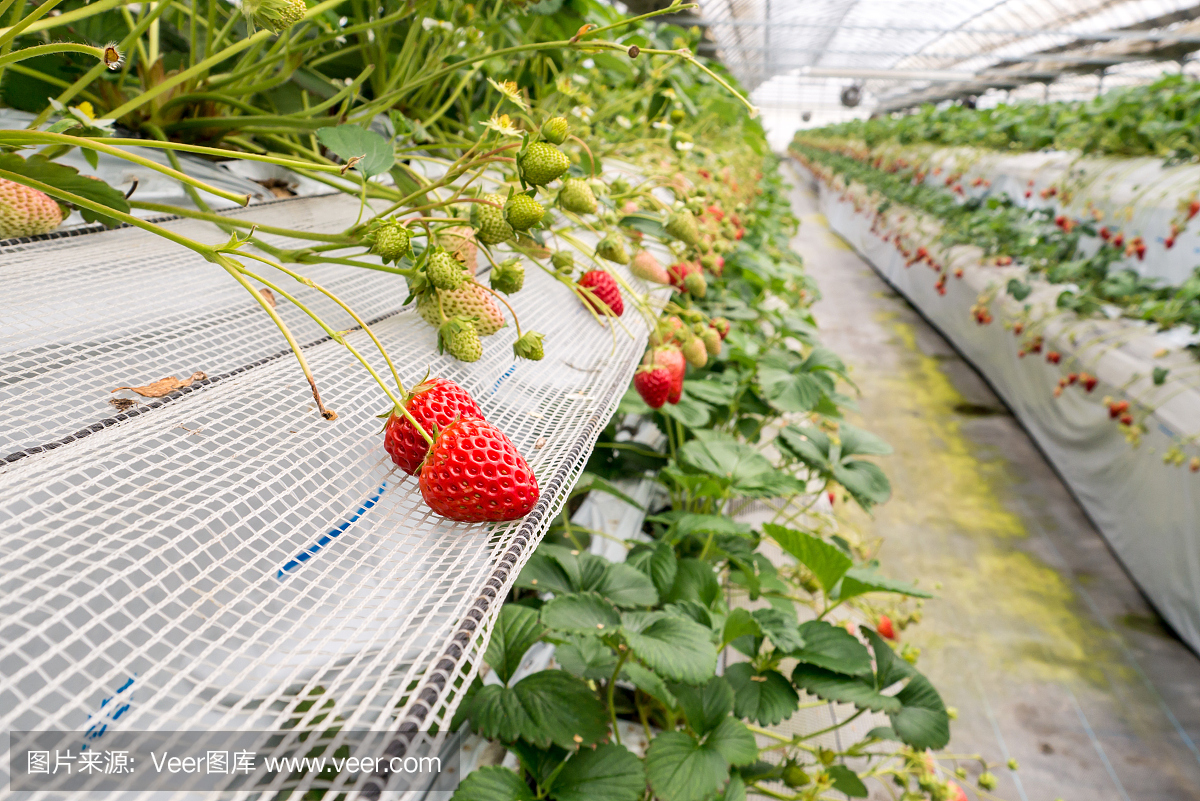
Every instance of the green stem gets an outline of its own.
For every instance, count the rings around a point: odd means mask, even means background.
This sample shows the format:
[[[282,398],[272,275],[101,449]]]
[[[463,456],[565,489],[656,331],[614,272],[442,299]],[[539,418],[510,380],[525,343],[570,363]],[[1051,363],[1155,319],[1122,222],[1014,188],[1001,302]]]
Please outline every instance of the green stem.
[[[104,48],[72,43],[57,43],[53,44],[38,45],[24,48],[0,57],[0,68],[16,62],[39,56],[60,53],[74,52],[92,56],[103,61],[105,52]]]
[[[607,687],[607,701],[609,710],[613,736],[615,743],[619,745],[621,743],[617,721],[615,707],[615,686],[622,667],[629,657],[631,652],[627,647],[621,653]]]

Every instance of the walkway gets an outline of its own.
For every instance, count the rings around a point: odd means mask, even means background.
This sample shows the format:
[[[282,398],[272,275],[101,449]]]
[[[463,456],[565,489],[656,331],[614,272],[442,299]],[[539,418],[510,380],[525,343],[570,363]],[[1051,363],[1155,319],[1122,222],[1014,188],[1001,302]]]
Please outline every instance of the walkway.
[[[924,623],[905,632],[902,639],[924,649],[919,664],[959,714],[950,748],[957,753],[981,752],[998,763],[1015,756],[1022,768],[1015,775],[1000,767],[997,795],[1009,801],[1200,801],[1200,660],[1166,630],[1035,446],[982,380],[935,331],[830,230],[818,210],[814,192],[797,173],[792,203],[802,225],[793,244],[825,296],[814,306],[823,341],[846,359],[862,392],[858,423],[888,440],[897,452],[885,462],[894,490],[893,499],[871,517],[844,510],[860,531],[883,540],[881,556],[886,572],[931,586],[940,581],[939,598],[924,605]]]

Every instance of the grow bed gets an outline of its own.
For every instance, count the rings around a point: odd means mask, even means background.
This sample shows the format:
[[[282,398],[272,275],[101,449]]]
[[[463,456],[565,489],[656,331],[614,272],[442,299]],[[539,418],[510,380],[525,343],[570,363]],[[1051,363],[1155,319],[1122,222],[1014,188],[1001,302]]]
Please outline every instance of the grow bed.
[[[325,263],[299,269],[349,302],[384,343],[409,387],[429,371],[460,382],[527,458],[541,485],[541,499],[527,518],[503,525],[459,524],[437,517],[424,505],[414,479],[393,468],[378,432],[389,401],[347,351],[281,298],[278,309],[303,345],[326,404],[339,414],[331,423],[317,415],[310,389],[284,340],[257,302],[217,266],[140,229],[124,229],[0,248],[0,400],[6,415],[0,434],[0,612],[5,623],[0,645],[0,727],[13,731],[62,729],[93,738],[107,729],[272,731],[336,720],[343,730],[443,729],[478,667],[478,655],[502,598],[561,505],[631,378],[649,334],[638,315],[627,314],[616,329],[600,325],[564,285],[529,264],[525,289],[510,298],[524,327],[547,334],[545,360],[514,361],[512,326],[484,340],[483,358],[469,365],[436,354],[435,332],[407,305],[404,280],[393,274]],[[234,212],[245,219],[299,229],[342,230],[359,215],[355,198],[333,196],[292,200]],[[292,282],[295,293],[387,374],[364,331],[322,295]],[[113,389],[199,374],[191,384],[154,401]],[[210,224],[180,219],[163,225],[204,242],[226,239]]]
[[[1186,642],[1200,651],[1200,540],[1196,535],[1196,520],[1200,519],[1200,475],[1163,459],[1173,446],[1191,458],[1197,451],[1191,442],[1200,431],[1200,371],[1193,356],[1181,349],[1192,337],[1186,328],[1157,333],[1152,325],[1126,319],[1085,319],[1057,309],[1054,302],[1063,287],[1032,278],[1018,266],[998,267],[974,247],[958,247],[937,255],[947,273],[962,269],[960,277],[941,280],[945,294],[938,293],[938,275],[919,263],[912,264],[873,222],[876,205],[860,185],[846,190],[839,178],[834,188],[820,182],[820,205],[831,226],[901,293],[984,375],[1046,454],[1147,596]],[[909,242],[935,242],[937,223],[894,205],[888,212],[890,220],[906,219],[901,225]],[[1114,418],[1104,400],[1127,401],[1143,433],[1136,448],[1127,441],[1128,428]],[[1007,281],[1015,277],[1028,282],[1032,292],[1020,301],[1004,292]],[[1055,395],[1059,382],[1073,373],[1098,379],[1090,392],[1077,380]],[[984,301],[994,319],[982,326],[970,310]],[[1155,367],[1170,370],[1162,386],[1154,383]],[[1052,351],[1060,357],[1056,364],[1046,359]]]

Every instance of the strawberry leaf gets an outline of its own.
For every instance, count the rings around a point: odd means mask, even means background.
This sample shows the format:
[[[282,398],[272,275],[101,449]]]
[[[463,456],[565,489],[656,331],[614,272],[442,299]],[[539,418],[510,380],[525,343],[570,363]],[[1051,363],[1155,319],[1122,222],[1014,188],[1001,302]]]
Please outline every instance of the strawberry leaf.
[[[837,599],[843,600],[870,592],[888,592],[921,598],[933,598],[932,594],[918,589],[910,583],[887,578],[877,573],[874,568],[860,566],[847,571],[837,592]]]
[[[622,624],[622,619],[615,606],[594,592],[587,592],[559,596],[546,603],[541,610],[541,622],[548,627],[560,631],[597,635],[612,633]]]
[[[833,783],[833,788],[852,798],[866,798],[869,794],[868,789],[855,772],[844,765],[831,765],[826,770]]]
[[[656,797],[664,801],[703,801],[716,793],[727,779],[729,771],[728,761],[715,749],[705,747],[692,735],[679,731],[670,731],[659,735],[651,741],[646,754],[646,766],[649,783]]]
[[[395,162],[394,149],[391,142],[379,134],[356,125],[348,124],[321,128],[316,131],[317,139],[322,145],[345,161],[355,158],[362,159],[355,164],[354,168],[367,178],[382,174],[390,170]]]
[[[813,573],[827,594],[831,594],[834,588],[853,564],[852,559],[836,546],[814,535],[773,524],[765,524],[762,530],[785,550]]]
[[[533,793],[518,774],[507,768],[493,765],[479,768],[464,778],[452,797],[450,801],[534,801]]]
[[[775,670],[755,671],[751,663],[736,663],[726,668],[725,677],[734,690],[734,712],[738,717],[752,720],[763,726],[774,725],[790,717],[798,708],[799,695],[784,676]]]
[[[40,155],[32,155],[27,160],[14,153],[0,154],[0,168],[34,180],[121,212],[128,212],[130,207],[123,194],[99,179],[81,175],[74,168],[53,162]],[[115,219],[81,207],[79,212],[87,222],[100,222],[109,228],[121,224]],[[55,201],[67,202],[55,197]]]
[[[646,782],[645,771],[640,760],[625,747],[614,744],[603,744],[594,749],[581,749],[569,759],[551,785],[551,793],[555,801],[637,801],[643,794]]]
[[[661,613],[627,612],[622,617],[622,632],[628,645],[637,657],[658,674],[670,680],[696,684],[702,683],[712,676],[716,666],[717,652],[711,640],[709,630],[688,619],[666,616]]]
[[[862,676],[870,673],[871,669],[870,653],[860,641],[844,629],[824,621],[807,621],[798,628],[805,639],[805,647],[791,655],[800,661],[850,676]]]
[[[698,734],[704,735],[716,728],[734,710],[734,690],[723,677],[711,677],[702,687],[676,683],[668,687],[677,700],[691,729]]]
[[[492,632],[485,656],[485,662],[494,669],[503,683],[507,684],[519,666],[524,655],[531,645],[539,640],[543,630],[537,611],[525,606],[508,604],[502,607],[498,621]]]
[[[561,670],[545,670],[530,675],[510,687],[486,684],[472,696],[468,714],[474,730],[485,737],[511,742],[521,739],[542,748],[547,748],[552,744],[569,749],[598,742],[608,734],[607,710],[585,682]]]

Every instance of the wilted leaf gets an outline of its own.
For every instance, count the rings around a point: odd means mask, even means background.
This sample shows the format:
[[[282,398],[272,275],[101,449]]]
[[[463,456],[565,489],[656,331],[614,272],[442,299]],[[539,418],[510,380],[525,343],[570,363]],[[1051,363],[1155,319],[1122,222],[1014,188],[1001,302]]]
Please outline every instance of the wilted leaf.
[[[141,387],[125,386],[115,388],[110,392],[115,392],[123,390],[130,390],[144,397],[161,398],[179,389],[189,386],[196,381],[207,379],[206,374],[198,371],[186,379],[180,380],[173,376],[169,376]]]

